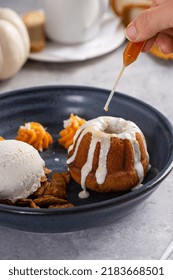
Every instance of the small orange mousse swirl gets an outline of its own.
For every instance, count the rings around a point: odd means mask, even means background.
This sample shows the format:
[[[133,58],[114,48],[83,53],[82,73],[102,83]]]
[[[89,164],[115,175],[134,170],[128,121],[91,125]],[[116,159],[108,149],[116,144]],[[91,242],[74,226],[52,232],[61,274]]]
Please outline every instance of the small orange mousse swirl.
[[[81,118],[76,115],[71,114],[69,119],[64,121],[64,129],[60,131],[60,138],[58,140],[59,144],[63,146],[67,149],[69,148],[69,147],[73,142],[73,138],[76,132],[79,128],[81,125],[85,123],[85,120]]]
[[[0,141],[4,140],[4,139],[1,135],[0,137]]]
[[[24,125],[25,126],[20,126],[16,140],[19,140],[27,143],[31,145],[39,151],[43,151],[43,149],[47,149],[49,146],[53,141],[52,137],[45,129],[40,123],[36,122],[29,122]]]

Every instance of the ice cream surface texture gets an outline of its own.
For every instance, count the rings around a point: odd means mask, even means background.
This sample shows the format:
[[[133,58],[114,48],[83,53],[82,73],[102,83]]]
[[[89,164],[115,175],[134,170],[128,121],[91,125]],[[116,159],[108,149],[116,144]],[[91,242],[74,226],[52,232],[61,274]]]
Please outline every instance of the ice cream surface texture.
[[[40,187],[40,180],[43,175],[44,177],[44,168],[45,164],[43,160],[40,156],[38,152],[35,148],[28,144],[17,140],[5,140],[0,142],[0,199],[8,199],[14,201],[20,198],[26,198],[34,192]]]

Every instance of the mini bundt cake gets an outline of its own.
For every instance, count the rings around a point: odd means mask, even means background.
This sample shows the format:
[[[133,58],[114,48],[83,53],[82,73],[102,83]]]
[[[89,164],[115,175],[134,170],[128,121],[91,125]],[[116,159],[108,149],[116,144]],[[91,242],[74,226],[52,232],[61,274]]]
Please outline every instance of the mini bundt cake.
[[[73,143],[68,150],[68,158],[67,162],[72,178],[85,190],[88,188],[99,192],[122,191],[126,191],[136,186],[140,185],[149,167],[149,158],[146,145],[146,142],[143,134],[136,124],[130,121],[127,121],[121,118],[109,117],[98,117],[98,118],[88,121],[79,128],[75,135]]]

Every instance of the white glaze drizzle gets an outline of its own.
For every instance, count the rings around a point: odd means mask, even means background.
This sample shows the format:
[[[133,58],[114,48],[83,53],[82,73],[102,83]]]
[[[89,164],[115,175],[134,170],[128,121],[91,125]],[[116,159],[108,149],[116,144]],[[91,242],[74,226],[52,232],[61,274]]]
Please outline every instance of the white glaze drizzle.
[[[107,167],[106,169],[107,163],[107,156],[109,151],[110,145],[110,138],[104,138],[101,140],[100,147],[100,152],[99,157],[98,168],[97,168],[95,176],[96,176],[96,180],[98,184],[103,184],[105,180],[107,173]]]
[[[73,144],[69,148],[68,153],[72,150],[77,139],[75,150],[72,156],[67,160],[67,164],[73,162],[77,154],[80,143],[84,135],[89,132],[92,136],[90,146],[88,152],[88,156],[86,162],[81,170],[81,186],[85,192],[86,192],[85,183],[86,179],[88,175],[92,169],[92,165],[94,154],[95,148],[98,142],[100,143],[100,150],[98,167],[95,174],[97,183],[99,184],[103,184],[105,180],[107,173],[107,166],[106,168],[107,157],[110,147],[110,142],[112,137],[116,137],[120,139],[125,139],[129,140],[132,146],[134,155],[134,167],[137,173],[139,180],[137,186],[139,186],[144,178],[144,172],[143,167],[141,161],[141,154],[139,145],[136,139],[136,133],[138,132],[141,136],[144,142],[144,146],[148,161],[149,161],[149,158],[146,145],[146,142],[143,134],[136,124],[130,121],[127,121],[121,118],[107,117],[99,117],[96,119],[94,119],[87,122],[79,128],[74,138]],[[86,193],[84,194],[82,193],[80,197],[86,196]]]
[[[143,166],[141,162],[141,154],[139,145],[137,141],[135,140],[133,141],[132,139],[131,144],[133,149],[134,157],[134,167],[137,173],[139,180],[138,184],[136,185],[138,186],[140,185],[144,177],[144,171]]]
[[[142,132],[141,130],[140,133],[140,134],[142,138],[144,145],[146,156],[148,163],[149,163],[149,155],[147,150],[147,146],[145,138],[143,133]],[[148,169],[150,169],[151,165],[150,164],[148,165]]]
[[[87,161],[86,162],[82,168],[81,171],[81,185],[84,190],[85,182],[86,178],[88,174],[89,174],[92,169],[92,165],[93,161],[94,153],[97,142],[98,142],[97,139],[93,138],[93,137],[92,135],[91,141],[92,145],[91,143],[88,153]]]
[[[82,192],[79,192],[78,196],[80,197],[78,198],[84,199],[88,198],[90,194],[89,194],[88,190],[87,192],[85,188],[84,190],[80,191]]]

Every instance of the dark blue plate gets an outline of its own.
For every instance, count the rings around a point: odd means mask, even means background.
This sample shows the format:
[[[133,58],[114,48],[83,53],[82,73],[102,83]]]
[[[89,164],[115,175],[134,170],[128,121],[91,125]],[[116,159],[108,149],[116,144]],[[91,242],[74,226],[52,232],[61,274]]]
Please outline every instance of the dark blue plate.
[[[90,192],[90,198],[83,200],[77,197],[81,187],[71,180],[68,189],[68,198],[75,206],[74,208],[64,209],[31,209],[24,207],[19,207],[4,205],[0,204],[0,225],[26,231],[41,232],[65,232],[78,230],[91,227],[100,226],[115,221],[128,213],[139,203],[152,193],[172,169],[173,157],[173,130],[170,123],[160,112],[148,105],[138,100],[123,94],[116,93],[110,105],[109,112],[105,113],[103,108],[109,94],[109,90],[88,87],[72,86],[51,86],[26,89],[11,92],[0,95],[0,135],[7,139],[15,138],[17,133],[18,128],[26,122],[35,121],[42,123],[52,135],[54,139],[53,145],[47,150],[40,154],[46,162],[46,166],[54,171],[60,171],[67,170],[66,162],[67,152],[64,148],[58,145],[57,141],[59,132],[63,127],[63,120],[68,119],[71,113],[76,114],[88,120],[103,115],[108,115],[121,117],[135,122],[142,130],[146,138],[150,158],[151,168],[145,178],[143,186],[136,190],[125,193],[111,194],[102,194],[94,192]],[[54,159],[59,158],[59,163]]]

